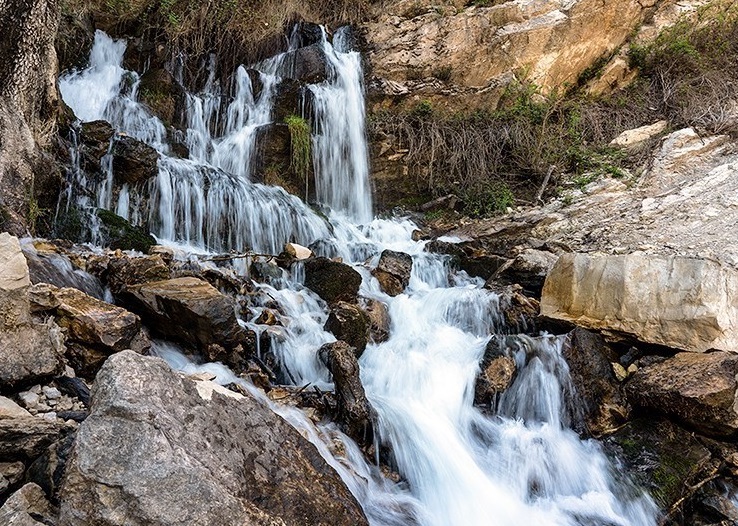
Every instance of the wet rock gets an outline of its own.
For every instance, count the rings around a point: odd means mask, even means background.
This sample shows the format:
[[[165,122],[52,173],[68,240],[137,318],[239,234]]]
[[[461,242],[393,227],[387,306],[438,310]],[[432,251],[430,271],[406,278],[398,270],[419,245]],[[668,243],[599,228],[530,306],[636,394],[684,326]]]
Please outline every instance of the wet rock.
[[[667,509],[688,491],[689,486],[697,481],[700,472],[710,460],[711,454],[694,435],[665,419],[651,417],[633,420],[603,441],[606,452],[616,457],[621,467],[620,472],[627,473],[633,482],[649,492],[661,509]]]
[[[158,281],[165,280],[170,278],[170,269],[160,255],[155,255],[139,257],[124,256],[112,258],[109,262],[106,268],[107,280],[112,292],[116,294],[120,292],[127,286],[137,285],[154,281]]]
[[[248,334],[238,323],[235,313],[236,306],[234,300],[220,292],[206,281],[193,277],[183,277],[168,280],[152,282],[127,287],[119,296],[126,306],[146,319],[152,331],[162,337],[194,346],[202,350],[215,343],[229,349],[248,342]]]
[[[508,260],[499,267],[488,280],[501,284],[516,284],[521,285],[527,295],[539,298],[547,275],[558,259],[558,255],[545,251],[528,248],[523,250],[514,258]]]
[[[151,68],[141,77],[138,94],[140,101],[148,106],[156,116],[160,118],[165,124],[177,127],[182,127],[186,109],[186,98],[185,91],[168,71],[163,68]]]
[[[135,184],[156,176],[158,172],[158,154],[154,148],[148,145],[143,142],[126,135],[117,135],[112,148],[113,160],[113,172],[114,176],[119,183]]]
[[[617,339],[625,337],[683,350],[701,352],[711,349],[734,351],[738,346],[738,307],[733,300],[733,291],[738,289],[738,273],[711,260],[680,257],[663,257],[634,254],[623,256],[592,257],[582,254],[563,254],[546,279],[541,302],[541,315],[552,319],[568,321],[589,329],[601,330],[605,336]]]
[[[319,349],[318,356],[332,374],[338,403],[338,413],[337,417],[349,435],[360,441],[366,440],[371,429],[371,422],[373,411],[366,397],[364,389],[360,379],[358,362],[355,349],[345,342],[339,341],[326,344]]]
[[[411,256],[405,253],[388,250],[384,250],[381,255],[378,264],[376,268],[372,270],[372,275],[378,279],[381,289],[390,296],[396,296],[402,293],[409,283],[413,262]]]
[[[506,346],[504,338],[493,337],[486,347],[480,365],[480,370],[477,376],[475,386],[475,404],[485,407],[489,407],[495,403],[499,395],[511,386],[517,374],[517,365],[513,352]]]
[[[278,85],[275,90],[273,112],[275,122],[283,122],[287,117],[294,116],[310,115],[313,98],[312,94],[301,81],[292,79],[284,79]]]
[[[251,395],[242,396],[209,382],[194,382],[171,371],[162,360],[125,351],[110,358],[98,375],[93,393],[92,414],[81,424],[60,493],[61,504],[59,526],[97,526],[117,524],[165,524],[174,526],[196,524],[232,524],[235,517],[248,524],[298,524],[362,526],[368,524],[361,509],[335,471],[325,463],[316,449],[293,428]]]
[[[342,340],[355,349],[357,358],[361,356],[366,348],[369,337],[369,317],[359,305],[343,302],[336,302],[332,307],[328,318],[323,329],[330,332],[339,340]]]
[[[507,333],[529,333],[533,331],[535,327],[535,321],[539,313],[539,302],[536,300],[525,295],[520,285],[499,286],[500,285],[488,281],[484,286],[499,296],[499,311],[502,316],[502,323],[505,325],[499,329]]]
[[[290,42],[290,46],[294,49],[296,49],[308,46],[322,42],[323,36],[323,29],[317,24],[304,21],[295,22],[287,33]]]
[[[305,285],[330,304],[340,301],[355,303],[361,282],[361,275],[348,265],[320,257],[304,260],[305,280]]]
[[[100,221],[99,236],[100,234],[100,244],[115,250],[134,250],[146,253],[152,246],[156,244],[156,240],[145,229],[133,225],[123,218],[110,211],[103,209],[96,209],[94,213]]]
[[[259,282],[266,282],[272,279],[280,279],[282,276],[282,269],[274,263],[270,262],[256,261],[252,263],[250,270],[250,274],[253,279]]]
[[[81,123],[79,134],[79,147],[82,165],[84,169],[91,172],[95,172],[101,170],[101,159],[107,154],[110,149],[110,143],[115,131],[109,122],[103,120]]]
[[[611,362],[616,361],[618,356],[599,335],[580,328],[577,328],[568,334],[562,349],[562,353],[569,366],[572,381],[578,397],[582,404],[582,411],[587,431],[594,436],[599,436],[611,431],[624,423],[628,415],[627,403],[611,367]]]
[[[640,368],[628,383],[626,389],[629,401],[636,406],[655,410],[671,416],[707,435],[722,437],[734,436],[738,428],[738,413],[735,408],[738,367],[738,355],[724,352],[701,353],[681,353],[664,361]]]
[[[304,83],[311,84],[322,82],[328,78],[330,74],[330,67],[324,51],[320,44],[314,44],[309,46],[300,48],[286,53],[283,59],[283,69],[281,72],[283,77],[300,81]]]
[[[391,321],[388,310],[386,305],[378,300],[362,299],[362,303],[364,307],[364,311],[368,317],[369,321],[369,332],[370,340],[374,343],[380,343],[384,342],[389,338]]]
[[[37,484],[29,483],[24,486],[8,498],[8,499],[0,510],[0,516],[6,525],[13,526],[42,526],[56,523],[56,518],[57,512],[48,501],[42,489]]]

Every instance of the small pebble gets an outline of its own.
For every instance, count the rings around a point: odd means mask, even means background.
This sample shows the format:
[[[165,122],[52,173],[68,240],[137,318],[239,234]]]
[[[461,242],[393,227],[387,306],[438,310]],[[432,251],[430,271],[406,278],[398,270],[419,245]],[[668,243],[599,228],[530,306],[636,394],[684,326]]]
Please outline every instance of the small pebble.
[[[29,391],[25,391],[18,394],[18,398],[23,405],[28,409],[32,409],[37,407],[39,403],[40,399],[39,394]]]
[[[59,399],[61,397],[61,393],[57,388],[49,386],[44,386],[42,390],[44,394],[48,399],[53,400]]]
[[[57,412],[46,412],[48,413],[44,413],[39,417],[52,422],[56,421],[57,416]]]

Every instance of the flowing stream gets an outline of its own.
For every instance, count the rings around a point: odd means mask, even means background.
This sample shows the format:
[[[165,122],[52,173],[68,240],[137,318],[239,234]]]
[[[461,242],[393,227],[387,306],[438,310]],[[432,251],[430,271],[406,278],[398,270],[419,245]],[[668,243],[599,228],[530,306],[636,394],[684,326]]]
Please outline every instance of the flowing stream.
[[[299,411],[272,404],[257,390],[217,364],[197,365],[168,343],[157,343],[155,351],[174,367],[190,371],[205,368],[217,373],[220,383],[239,382],[303,432],[338,471],[375,525],[486,526],[649,526],[657,523],[658,511],[650,497],[619,477],[595,440],[582,440],[569,426],[576,417],[577,400],[561,350],[561,336],[499,336],[499,346],[517,362],[519,372],[514,383],[485,414],[473,405],[475,377],[485,348],[493,335],[505,332],[496,295],[482,288],[483,283],[451,268],[447,257],[425,252],[425,242],[411,240],[415,225],[407,219],[372,219],[364,120],[364,98],[360,54],[351,50],[348,29],[339,29],[330,42],[324,33],[320,47],[326,58],[329,78],[308,88],[312,95],[312,146],[317,198],[328,212],[324,217],[282,189],[250,182],[259,128],[271,123],[276,86],[288,72],[286,53],[254,66],[262,87],[258,96],[254,95],[253,74],[243,66],[234,73],[232,93],[223,94],[212,74],[201,93],[188,93],[186,141],[190,158],[176,158],[170,151],[171,132],[137,100],[139,75],[121,68],[125,44],[98,31],[88,69],[64,75],[59,83],[63,97],[81,121],[108,120],[117,130],[150,144],[159,152],[159,175],[138,186],[117,185],[107,162],[101,174],[91,175],[72,170],[66,205],[105,207],[149,228],[160,241],[196,253],[254,250],[277,254],[288,240],[311,245],[319,255],[342,257],[363,275],[360,295],[386,303],[391,320],[390,338],[382,344],[369,344],[360,361],[362,383],[377,413],[376,434],[404,481],[393,484],[365,459],[357,446],[329,424],[315,427]],[[272,351],[295,384],[332,387],[330,374],[315,356],[319,346],[336,338],[322,329],[328,313],[325,303],[304,286],[299,268],[258,288],[281,307],[283,327],[272,330]],[[385,248],[412,254],[414,265],[407,291],[393,298],[383,293],[370,271]],[[326,444],[342,440],[345,453],[338,458]],[[260,331],[253,320],[242,320]]]

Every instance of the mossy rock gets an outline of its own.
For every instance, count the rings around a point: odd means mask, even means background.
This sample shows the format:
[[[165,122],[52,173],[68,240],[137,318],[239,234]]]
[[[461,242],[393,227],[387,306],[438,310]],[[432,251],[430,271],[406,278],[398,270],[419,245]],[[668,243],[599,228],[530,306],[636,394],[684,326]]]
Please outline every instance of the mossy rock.
[[[143,228],[132,225],[126,220],[110,211],[102,209],[97,209],[95,213],[102,223],[100,227],[103,240],[103,244],[108,246],[113,249],[132,250],[148,253],[151,247],[156,244],[156,240],[146,231]]]
[[[628,474],[632,482],[647,490],[661,509],[668,509],[683,496],[683,492],[695,481],[711,459],[711,453],[694,435],[666,419],[653,417],[644,417],[630,422],[604,441],[605,450],[616,458],[616,462],[624,467],[622,471]]]

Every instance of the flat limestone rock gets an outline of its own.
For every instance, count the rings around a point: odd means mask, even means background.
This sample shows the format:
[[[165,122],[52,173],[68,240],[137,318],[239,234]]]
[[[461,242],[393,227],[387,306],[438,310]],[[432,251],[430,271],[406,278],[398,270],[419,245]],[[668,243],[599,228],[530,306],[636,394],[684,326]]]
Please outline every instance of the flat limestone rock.
[[[541,314],[547,318],[569,322],[589,329],[600,330],[604,336],[633,338],[643,342],[665,346],[686,351],[701,352],[713,349],[735,352],[738,348],[738,273],[714,261],[696,258],[651,256],[637,253],[621,256],[606,256],[598,257],[572,253],[562,255],[546,278],[541,299]]]

